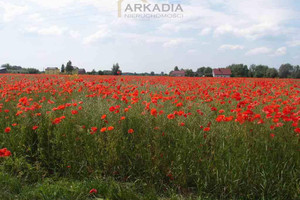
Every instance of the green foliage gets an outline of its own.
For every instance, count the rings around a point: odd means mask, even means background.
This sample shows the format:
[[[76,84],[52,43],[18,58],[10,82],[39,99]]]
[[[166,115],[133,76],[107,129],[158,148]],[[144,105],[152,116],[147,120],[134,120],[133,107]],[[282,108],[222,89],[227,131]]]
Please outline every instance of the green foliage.
[[[98,71],[98,75],[104,75],[104,72],[100,70]]]
[[[198,68],[196,72],[196,76],[202,77],[203,76],[210,77],[214,76],[212,74],[212,68],[210,67],[200,67],[202,68]]]
[[[103,127],[107,124],[99,119],[102,114],[108,113],[107,109],[111,104],[103,98],[85,99],[83,107],[84,112],[75,117],[65,111],[57,111],[59,115],[65,114],[67,119],[58,125],[53,125],[51,121],[55,116],[36,118],[31,117],[31,112],[26,113],[27,117],[18,122],[22,124],[9,134],[0,136],[1,145],[9,148],[13,153],[12,158],[0,160],[2,188],[0,194],[2,199],[54,199],[86,199],[90,198],[88,191],[93,188],[97,188],[100,192],[96,196],[100,198],[117,199],[147,199],[147,194],[150,199],[162,195],[169,197],[175,194],[192,195],[214,199],[296,199],[299,195],[299,172],[300,160],[298,139],[291,134],[292,129],[286,127],[278,128],[276,138],[272,141],[264,127],[250,123],[239,126],[233,124],[219,123],[213,122],[213,129],[205,140],[203,131],[193,123],[206,124],[217,116],[213,113],[205,117],[196,114],[192,120],[185,120],[186,127],[178,127],[178,121],[168,121],[167,117],[159,116],[153,119],[146,115],[140,115],[144,110],[144,106],[137,107],[126,115],[126,121],[119,123],[120,115],[108,114],[107,120],[116,128],[113,132],[90,134],[88,129],[81,126],[91,127],[92,126]],[[93,179],[102,175],[122,183],[116,185],[111,182]],[[191,112],[195,113],[195,109],[200,109],[204,112],[209,113],[208,106],[201,104],[197,107],[191,108]],[[74,92],[68,99],[82,99],[82,94]],[[170,101],[163,104],[166,112],[172,112]],[[38,123],[40,128],[35,131],[31,129],[32,125]],[[133,128],[136,132],[132,135],[127,133],[129,128]],[[65,178],[67,181],[54,181],[59,177]],[[127,106],[122,101],[115,101],[122,106]],[[44,111],[50,110],[50,105],[46,104]],[[218,109],[227,109],[226,106],[219,105]],[[175,179],[167,177],[171,171]],[[2,124],[0,130],[4,129],[6,125]],[[11,110],[16,106],[12,103]],[[158,131],[152,128],[158,126]],[[63,103],[58,99],[57,104]],[[1,112],[1,117],[6,116]],[[128,189],[127,184],[131,185]]]
[[[121,75],[120,67],[118,63],[117,63],[113,65],[112,70],[112,75]]]
[[[291,76],[293,77],[291,78],[300,78],[300,66],[298,65],[293,67],[293,71]]]
[[[67,73],[72,73],[72,72],[74,69],[73,65],[72,67],[72,63],[73,62],[69,61],[68,62],[65,69]]]
[[[291,64],[287,63],[288,64],[282,64],[279,69],[279,77],[282,78],[286,78],[290,77],[293,70],[293,66]]]
[[[194,77],[195,75],[192,69],[188,69],[186,70],[185,71],[185,75],[188,77]]]
[[[64,73],[65,71],[65,67],[63,63],[61,67],[61,72]]]
[[[92,75],[96,75],[98,73],[94,70],[96,69],[93,69],[90,74]]]
[[[23,68],[20,66],[13,66],[9,64],[4,64],[0,67],[5,69],[9,72],[7,73],[23,74],[38,74],[41,72],[37,69],[33,68]]]
[[[249,72],[247,65],[239,64],[233,64],[226,67],[229,68],[231,70],[233,78],[234,77],[248,77],[248,70]]]
[[[270,78],[274,78],[278,77],[278,71],[274,68],[268,68],[266,72],[266,77]]]

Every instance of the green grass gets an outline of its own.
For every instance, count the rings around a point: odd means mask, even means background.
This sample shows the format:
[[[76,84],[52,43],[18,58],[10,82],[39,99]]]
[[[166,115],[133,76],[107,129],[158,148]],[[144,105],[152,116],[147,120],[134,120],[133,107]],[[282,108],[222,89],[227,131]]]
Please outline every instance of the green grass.
[[[210,107],[215,106],[217,110],[224,109],[226,116],[235,115],[229,111],[241,103],[229,95],[225,101],[232,100],[231,104],[220,104],[221,99],[213,92],[222,88],[219,92],[238,91],[244,95],[242,100],[262,102],[269,95],[268,91],[272,89],[280,92],[281,88],[274,89],[275,83],[266,84],[249,79],[247,83],[238,79],[233,88],[230,84],[221,86],[221,82],[212,82],[196,78],[194,83],[185,82],[180,79],[172,79],[171,86],[162,80],[142,79],[131,79],[124,83],[121,79],[110,78],[91,87],[83,85],[94,81],[87,78],[85,83],[68,78],[52,78],[40,83],[41,77],[22,80],[31,84],[22,86],[21,91],[25,91],[30,85],[41,84],[40,89],[21,93],[14,91],[4,98],[0,99],[4,109],[9,109],[10,113],[0,112],[0,130],[4,130],[8,126],[12,127],[12,132],[0,134],[0,148],[7,147],[13,154],[8,158],[0,158],[0,199],[200,199],[300,199],[300,141],[290,122],[279,121],[285,124],[271,131],[272,119],[267,119],[262,109],[273,102],[257,105],[253,111],[262,115],[265,123],[261,124],[246,121],[242,124],[234,121],[228,122],[215,122],[218,112],[213,112]],[[153,101],[149,93],[158,94],[168,90],[171,100],[158,99],[157,103],[153,103],[149,106],[165,113],[154,118],[147,109],[144,101],[149,102]],[[32,99],[28,108],[36,101],[43,107],[16,116],[18,100],[24,96]],[[83,101],[81,105],[68,107],[63,110],[52,111],[53,108],[66,103],[78,102]],[[183,111],[193,115],[179,116],[172,120],[168,119],[167,115],[176,111]],[[139,95],[139,102],[135,104],[130,103],[135,91],[134,87],[138,87]],[[252,89],[255,84],[261,84],[258,88],[265,92],[253,97],[246,92],[255,93],[256,89]],[[121,105],[120,113],[109,112],[110,106]],[[287,100],[290,107],[295,102],[284,95],[279,95],[277,99]],[[63,116],[67,118],[57,125],[52,124],[53,119]],[[114,130],[101,133],[100,128],[113,126]],[[211,103],[203,93],[208,91],[211,97],[216,95]],[[211,122],[211,130],[205,133],[200,126],[205,127]],[[1,88],[7,88],[8,83],[19,84],[7,79]],[[98,131],[94,135],[90,134],[90,127],[97,127]],[[120,99],[125,93],[129,101],[128,105]],[[94,188],[98,190],[98,194],[90,196],[89,191]],[[117,84],[123,84],[122,94],[118,93]],[[176,107],[174,101],[183,102],[183,107]],[[96,94],[100,92],[99,97],[85,97],[89,94]],[[73,109],[80,110],[77,115],[70,114]],[[290,85],[297,84],[292,82],[282,87],[288,90]],[[100,119],[103,114],[107,115],[107,122]],[[181,88],[181,95],[176,94],[175,88]],[[191,100],[185,99],[194,95],[198,97]],[[132,106],[127,113],[123,111],[128,106]],[[31,130],[34,125],[40,126],[37,130]],[[300,109],[299,104],[295,104],[295,111]],[[133,134],[128,133],[128,129],[135,129]],[[205,115],[196,113],[199,108]],[[118,94],[119,99],[113,98],[113,94]],[[47,100],[53,100],[55,104],[49,104]],[[44,96],[47,101],[39,102]],[[298,94],[293,90],[290,96]],[[271,138],[269,133],[274,133],[275,137]],[[83,91],[77,91],[82,85]],[[10,125],[17,122],[15,128]],[[71,87],[74,92],[67,92]],[[185,126],[178,126],[183,121]],[[120,122],[122,116],[127,118]],[[208,86],[215,89],[209,91]],[[56,89],[55,95],[50,93]],[[140,93],[148,90],[148,94]],[[284,105],[280,105],[281,113]],[[34,115],[41,112],[41,116]],[[77,109],[82,105],[82,110]],[[49,86],[51,82],[56,84]]]

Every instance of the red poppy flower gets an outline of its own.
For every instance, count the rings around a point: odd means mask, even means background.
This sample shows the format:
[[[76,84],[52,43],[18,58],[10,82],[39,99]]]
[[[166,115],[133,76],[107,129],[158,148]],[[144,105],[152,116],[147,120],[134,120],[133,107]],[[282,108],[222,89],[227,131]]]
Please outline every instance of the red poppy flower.
[[[74,115],[78,114],[78,111],[77,110],[73,110],[71,111],[72,115]]]
[[[2,148],[4,149],[0,149],[0,157],[7,157],[11,156],[11,152],[8,150],[6,149],[8,148]]]
[[[91,127],[91,131],[90,134],[92,135],[96,133],[98,129],[97,127]]]
[[[207,132],[210,131],[210,127],[207,127],[203,129],[206,133]]]
[[[134,130],[133,129],[129,129],[128,132],[129,134],[133,134],[134,132]]]
[[[125,120],[126,118],[127,117],[123,116],[119,119],[121,120]]]
[[[112,105],[109,109],[110,112],[112,112],[116,110],[117,109],[113,106]]]
[[[98,193],[97,189],[92,189],[88,192],[91,194],[97,194]]]
[[[169,119],[174,119],[175,117],[175,115],[174,114],[170,114],[166,117]]]
[[[12,130],[10,129],[12,128],[8,127],[6,128],[5,129],[5,133],[8,133]]]
[[[156,117],[157,115],[157,111],[154,107],[152,110],[151,108],[151,115]]]
[[[32,130],[37,130],[38,128],[38,126],[33,126]]]

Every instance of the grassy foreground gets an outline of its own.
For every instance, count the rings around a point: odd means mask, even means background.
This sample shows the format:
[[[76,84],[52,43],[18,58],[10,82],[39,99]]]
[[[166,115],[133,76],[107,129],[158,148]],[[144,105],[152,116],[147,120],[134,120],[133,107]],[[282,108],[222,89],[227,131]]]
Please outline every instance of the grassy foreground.
[[[173,78],[165,77],[132,77],[88,76],[0,75],[0,150],[0,199],[182,199],[300,199],[300,130],[299,126],[300,112],[300,80],[256,79]]]

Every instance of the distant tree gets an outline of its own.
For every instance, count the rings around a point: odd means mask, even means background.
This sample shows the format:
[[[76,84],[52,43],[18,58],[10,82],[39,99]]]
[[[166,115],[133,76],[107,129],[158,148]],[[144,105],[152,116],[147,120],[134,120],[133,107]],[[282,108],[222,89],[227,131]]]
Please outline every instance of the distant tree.
[[[194,77],[195,74],[194,73],[192,69],[189,69],[185,70],[185,76],[190,77]]]
[[[248,75],[248,69],[247,65],[241,64],[233,64],[226,67],[229,68],[231,70],[233,78],[234,77],[247,77]]]
[[[155,76],[155,72],[152,71],[150,74],[151,76]]]
[[[274,78],[278,77],[278,73],[277,69],[273,68],[268,68],[266,72],[266,77],[270,78]]]
[[[205,76],[208,77],[212,77],[213,76],[212,72],[212,68],[211,67],[207,67],[204,71]]]
[[[269,67],[265,65],[257,65],[255,68],[254,73],[254,77],[260,78],[265,77],[267,77],[266,73]]]
[[[296,66],[294,66],[293,68],[292,75],[291,73],[292,78],[300,78],[300,66],[298,65]]]
[[[90,73],[92,75],[96,75],[97,73],[94,68]]]
[[[7,63],[7,64],[0,65],[2,66],[0,67],[8,70],[11,69],[12,66],[11,65]]]
[[[288,64],[282,64],[279,69],[279,77],[282,78],[286,78],[290,77],[291,73],[293,70],[293,66],[291,64],[287,63]]]
[[[114,64],[113,63],[112,71],[112,75],[120,75],[120,67],[118,63]]]
[[[63,63],[61,67],[61,72],[64,73],[65,71],[65,65]]]
[[[65,69],[67,73],[71,73],[74,69],[73,65],[72,67],[72,63],[73,62],[69,61],[68,62]]]
[[[200,67],[202,68],[198,68],[196,72],[196,75],[200,77],[204,76],[205,75],[205,71],[206,67]]]
[[[104,72],[100,70],[98,71],[98,75],[104,75]]]
[[[28,68],[27,70],[29,74],[38,74],[41,72],[37,69],[33,68]]]
[[[254,73],[255,71],[256,65],[252,64],[249,68],[248,75],[248,77],[254,77]]]
[[[179,70],[178,66],[175,66],[174,71],[179,71]]]

